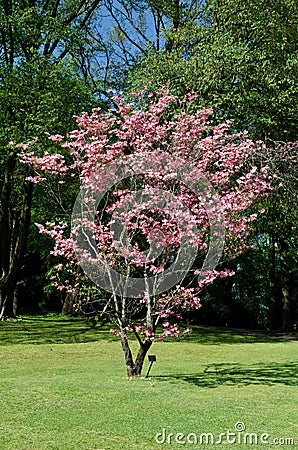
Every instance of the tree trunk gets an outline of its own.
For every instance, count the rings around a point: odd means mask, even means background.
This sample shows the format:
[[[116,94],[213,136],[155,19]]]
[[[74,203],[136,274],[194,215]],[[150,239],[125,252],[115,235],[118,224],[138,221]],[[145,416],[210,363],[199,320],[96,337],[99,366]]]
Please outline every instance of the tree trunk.
[[[4,320],[5,317],[11,317],[15,315],[16,310],[15,306],[16,291],[18,276],[26,246],[30,223],[30,216],[32,199],[33,187],[32,183],[24,181],[24,185],[15,192],[12,189],[17,156],[14,154],[9,154],[7,158],[6,167],[0,202],[1,207],[0,222],[1,256],[0,254],[0,320]]]
[[[15,317],[16,313],[15,296],[15,291],[17,282],[16,273],[10,273],[8,278],[6,282],[2,282],[0,286],[0,320],[4,320],[6,318],[11,317]]]
[[[281,272],[282,294],[283,311],[282,314],[282,331],[292,331],[291,303],[290,286],[290,269],[288,263],[288,249],[289,251],[288,245],[285,241],[281,239],[280,242],[280,258]]]
[[[73,315],[74,296],[74,294],[72,293],[67,293],[64,300],[61,314],[64,316],[68,316],[69,317]]]
[[[128,378],[132,378],[134,375],[134,364],[132,355],[126,335],[123,335],[122,333],[121,339],[122,349],[123,349],[126,367],[127,373]]]
[[[135,362],[134,363],[133,358],[126,335],[122,334],[121,341],[122,347],[124,354],[125,361],[127,373],[128,378],[132,378],[141,376],[141,374],[146,355],[152,344],[152,342],[150,339],[146,339],[144,342],[140,342],[140,345]]]
[[[140,346],[138,352],[135,362],[134,367],[135,376],[140,376],[142,371],[143,366],[145,359],[146,356],[152,344],[152,341],[148,339],[149,340],[144,341]]]
[[[276,233],[272,232],[269,235],[269,247],[268,254],[269,266],[268,270],[269,282],[269,325],[270,329],[275,329],[279,328],[278,308],[276,294],[276,251],[275,247],[276,243],[275,234]]]

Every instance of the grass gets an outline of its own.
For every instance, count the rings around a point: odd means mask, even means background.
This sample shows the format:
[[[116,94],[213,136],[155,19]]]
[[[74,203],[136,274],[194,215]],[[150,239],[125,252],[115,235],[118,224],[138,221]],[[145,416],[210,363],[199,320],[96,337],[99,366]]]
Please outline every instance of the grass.
[[[180,342],[156,342],[150,352],[158,355],[149,378],[131,381],[126,379],[120,344],[108,331],[108,327],[93,328],[81,320],[68,320],[57,317],[33,317],[0,324],[1,357],[0,376],[0,450],[59,450],[118,449],[131,450],[220,448],[225,450],[250,448],[267,449],[274,446],[260,443],[261,436],[264,432],[270,434],[268,440],[272,445],[275,438],[282,440],[274,448],[297,448],[298,440],[298,366],[297,359],[298,341],[275,339],[260,335],[247,336],[241,333],[197,327],[189,338]],[[243,443],[245,432],[236,433],[237,443],[207,445],[193,444],[196,435],[199,441],[202,433],[212,433],[216,441],[221,432],[235,432],[235,425],[242,421],[248,433],[255,433],[259,441],[257,446]],[[177,433],[183,433],[185,444],[174,443]],[[286,438],[295,439],[294,445],[282,445]],[[160,442],[156,442],[156,434]]]

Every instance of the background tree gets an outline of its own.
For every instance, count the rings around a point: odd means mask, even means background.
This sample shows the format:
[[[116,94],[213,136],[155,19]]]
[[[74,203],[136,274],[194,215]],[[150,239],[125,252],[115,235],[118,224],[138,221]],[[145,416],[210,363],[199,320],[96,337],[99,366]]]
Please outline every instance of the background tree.
[[[73,122],[73,114],[80,111],[90,100],[88,88],[83,84],[79,71],[73,63],[73,57],[85,38],[85,27],[89,26],[93,14],[99,4],[99,0],[83,0],[79,3],[71,0],[51,2],[45,1],[27,1],[1,0],[0,7],[0,96],[2,106],[0,114],[0,241],[1,252],[0,259],[0,319],[15,313],[14,301],[18,276],[27,242],[33,194],[33,185],[25,181],[25,176],[30,174],[30,169],[19,165],[15,148],[9,145],[9,141],[19,142],[29,140],[36,136],[44,136],[44,132],[66,132]]]
[[[277,178],[275,183],[276,189],[271,199],[267,202],[266,209],[266,220],[259,223],[259,229],[268,236],[269,249],[268,253],[269,271],[269,289],[270,325],[274,328],[281,328],[286,331],[292,330],[298,316],[297,313],[298,300],[296,287],[297,285],[297,261],[298,249],[297,244],[298,240],[297,205],[298,194],[297,175],[298,151],[298,142],[293,143],[289,142],[285,144],[275,144],[274,147],[267,151],[263,151],[259,156],[265,164],[268,164],[275,173]]]
[[[203,1],[194,0],[184,2],[168,0],[133,1],[119,0],[115,1],[105,0],[102,4],[101,9],[97,16],[99,19],[93,29],[89,32],[93,40],[92,48],[96,42],[104,49],[100,56],[97,51],[89,70],[89,77],[94,78],[95,70],[104,71],[104,86],[107,88],[111,87],[127,91],[127,76],[131,69],[135,67],[142,58],[147,58],[151,51],[158,51],[166,47],[168,51],[172,45],[170,39],[165,39],[165,33],[172,27],[176,30],[191,18],[198,16]]]
[[[271,169],[278,172],[277,193],[267,204],[266,222],[258,227],[259,238],[263,241],[262,235],[266,235],[271,244],[268,248],[268,253],[264,260],[270,281],[266,296],[266,305],[271,308],[266,325],[275,328],[291,329],[296,319],[294,311],[297,307],[291,308],[292,312],[283,314],[289,318],[285,321],[278,312],[281,304],[287,305],[289,294],[292,298],[291,303],[297,305],[297,295],[292,287],[292,295],[284,285],[295,285],[293,281],[285,281],[295,277],[292,267],[293,260],[292,253],[298,250],[293,247],[296,240],[296,220],[286,204],[283,185],[287,185],[289,204],[294,205],[297,194],[295,164],[290,163],[297,158],[297,147],[293,145],[288,159],[290,172],[281,170],[287,165],[285,157],[281,157],[279,144],[297,140],[297,81],[298,77],[297,54],[297,20],[298,14],[297,3],[291,0],[272,2],[265,0],[257,3],[253,1],[244,2],[240,0],[235,2],[210,1],[195,10],[192,16],[183,13],[183,3],[180,9],[182,16],[178,27],[173,27],[165,31],[165,46],[158,51],[151,49],[147,57],[140,60],[139,64],[132,69],[131,76],[132,87],[138,88],[149,80],[153,89],[171,80],[171,90],[181,96],[192,88],[198,95],[197,108],[212,107],[217,121],[233,117],[235,129],[247,129],[254,138],[268,141],[269,146],[276,149],[271,156]],[[266,160],[268,155],[259,155],[260,160]],[[281,247],[291,249],[288,253],[281,251]],[[279,270],[280,264],[284,265],[283,270]],[[231,289],[230,298],[233,294]]]

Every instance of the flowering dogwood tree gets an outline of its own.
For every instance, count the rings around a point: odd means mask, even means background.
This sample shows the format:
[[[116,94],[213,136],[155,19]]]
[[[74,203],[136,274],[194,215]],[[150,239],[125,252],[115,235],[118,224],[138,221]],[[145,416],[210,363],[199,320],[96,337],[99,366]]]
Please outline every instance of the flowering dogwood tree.
[[[189,331],[178,328],[184,312],[200,308],[200,291],[217,278],[230,276],[234,273],[224,269],[223,261],[240,253],[249,247],[249,236],[252,224],[261,208],[259,200],[271,190],[267,167],[255,167],[251,162],[258,146],[248,138],[247,133],[231,132],[231,121],[214,126],[211,121],[212,111],[208,109],[192,113],[195,93],[190,93],[182,101],[171,95],[166,87],[154,93],[146,92],[134,93],[135,101],[130,103],[115,94],[113,98],[115,107],[106,112],[96,109],[90,114],[85,113],[77,118],[78,128],[65,138],[59,135],[49,137],[64,151],[39,156],[34,154],[34,143],[21,149],[21,161],[35,169],[35,174],[27,180],[34,183],[45,183],[55,175],[63,184],[66,176],[80,176],[81,189],[74,206],[70,234],[69,229],[70,221],[54,223],[38,224],[40,232],[54,238],[53,254],[63,258],[65,264],[58,264],[51,283],[75,297],[75,305],[79,310],[83,303],[97,301],[101,314],[106,314],[116,325],[111,331],[120,337],[124,353],[128,377],[140,375],[146,354],[156,338],[176,337]],[[129,339],[132,333],[140,344],[135,360],[132,354]]]

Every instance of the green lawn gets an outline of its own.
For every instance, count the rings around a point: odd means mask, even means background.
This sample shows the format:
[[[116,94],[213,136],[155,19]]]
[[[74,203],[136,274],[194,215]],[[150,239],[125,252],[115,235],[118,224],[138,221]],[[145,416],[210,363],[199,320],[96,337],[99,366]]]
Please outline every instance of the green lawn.
[[[14,322],[0,323],[1,356],[0,397],[0,450],[37,450],[122,449],[126,450],[175,449],[239,449],[298,448],[298,341],[286,341],[258,336],[246,336],[232,332],[199,328],[186,340],[178,342],[156,342],[150,352],[158,355],[149,378],[131,381],[126,379],[120,343],[107,332],[107,327],[91,328],[84,321],[50,318],[29,318]],[[230,435],[231,444],[226,443],[226,435],[221,438],[225,443],[210,444],[219,440],[220,433],[236,433]],[[207,439],[201,433],[209,433],[209,444],[200,444],[200,439]],[[235,432],[235,424],[241,428],[244,423],[245,431]],[[294,445],[285,442],[287,438],[296,440]],[[270,444],[261,443],[262,435]],[[256,435],[245,436],[245,432]],[[280,440],[276,446],[274,439]]]

